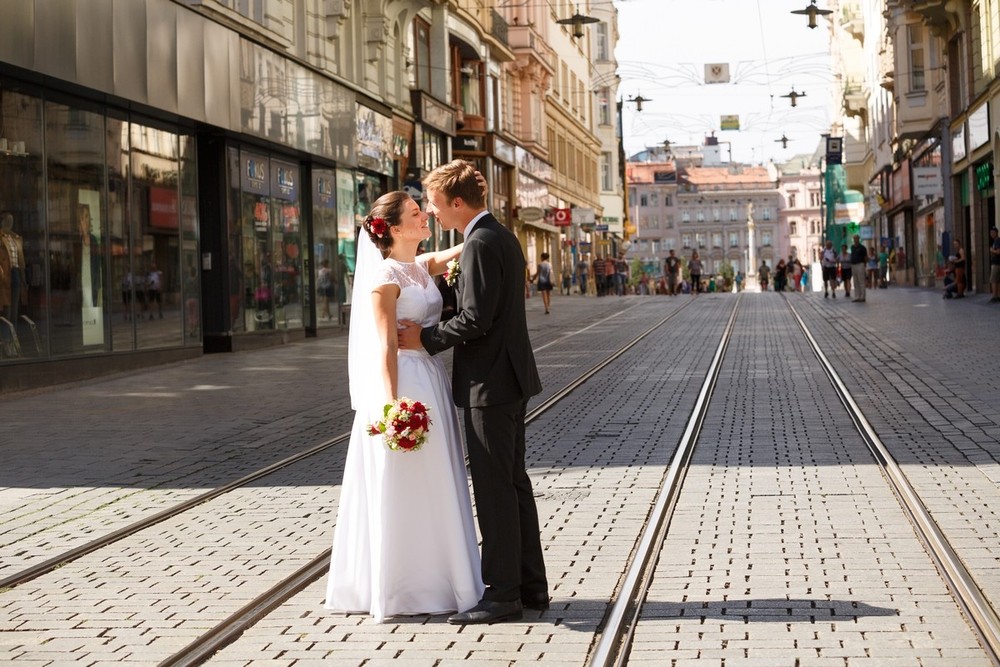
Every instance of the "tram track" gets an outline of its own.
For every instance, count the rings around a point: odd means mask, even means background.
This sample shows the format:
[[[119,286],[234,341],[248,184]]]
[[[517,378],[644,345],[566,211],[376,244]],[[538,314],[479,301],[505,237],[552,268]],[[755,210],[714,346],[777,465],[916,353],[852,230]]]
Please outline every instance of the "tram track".
[[[349,442],[350,431],[346,431],[260,468],[227,483],[204,492],[137,520],[85,543],[22,569],[0,579],[0,592],[14,588],[42,576],[81,558],[141,532],[223,496],[288,468],[302,461]],[[613,312],[581,328],[557,334],[538,346],[534,351],[537,353],[589,331],[638,307],[634,305]]]
[[[676,451],[673,455],[654,503],[613,600],[600,626],[587,660],[591,667],[618,667],[627,664],[634,634],[640,618],[655,566],[669,529],[671,517],[682,487],[715,386],[739,307],[739,301],[730,318]],[[991,662],[1000,666],[1000,617],[920,498],[895,459],[870,423],[790,300],[785,297],[785,303],[855,428],[878,466],[882,475],[926,550]]]
[[[179,651],[159,663],[160,667],[189,667],[202,664],[219,651],[238,639],[244,632],[286,601],[328,573],[331,548],[327,548],[307,563],[280,581]],[[528,425],[540,417],[570,394],[680,313],[691,304],[689,300],[622,345],[615,351],[533,407],[526,415],[525,421]],[[581,331],[589,330],[598,323],[593,323]],[[544,347],[555,344],[558,340],[548,342]]]

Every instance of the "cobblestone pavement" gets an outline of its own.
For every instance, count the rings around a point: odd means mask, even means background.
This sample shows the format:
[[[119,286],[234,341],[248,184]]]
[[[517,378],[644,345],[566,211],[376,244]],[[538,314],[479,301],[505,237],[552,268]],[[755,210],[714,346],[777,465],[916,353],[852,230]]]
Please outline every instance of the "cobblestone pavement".
[[[814,664],[941,664],[973,664],[983,656],[880,476],[869,463],[777,294],[747,295],[741,361],[729,361],[730,388],[714,423],[722,447],[689,478],[691,496],[701,495],[705,518],[688,517],[667,540],[696,541],[709,560],[681,547],[676,568],[659,585],[690,586],[698,591],[663,590],[655,641],[682,626],[690,638],[699,633],[688,618],[707,604],[710,628],[725,626],[732,601],[757,608],[811,609],[809,622],[740,622],[747,639],[718,649],[709,637],[687,654],[674,644],[672,657],[728,665],[792,656],[786,640],[798,642]],[[322,610],[323,580],[305,590],[214,658],[212,664],[506,665],[517,662],[582,665],[677,441],[734,299],[730,294],[692,297],[554,298],[553,315],[542,315],[540,299],[528,300],[529,320],[546,391],[553,391],[669,312],[693,300],[676,318],[528,428],[529,463],[539,502],[554,605],[520,623],[455,629],[439,617],[416,617],[382,625]],[[216,356],[55,390],[0,399],[4,436],[0,441],[0,577],[349,429],[351,415],[346,394],[346,338],[341,335],[263,351]],[[0,595],[0,661],[27,664],[156,663],[328,546],[332,534],[345,448],[339,447]],[[975,298],[949,303],[930,291],[874,290],[867,304],[825,302],[814,294],[787,297],[846,370],[844,378],[886,443],[906,454],[904,469],[990,589],[995,593],[1000,430],[994,408],[1000,396],[996,330],[1000,311]],[[789,574],[769,573],[781,559],[774,545],[785,542],[799,550]],[[721,549],[726,538],[739,553],[723,567]],[[676,607],[684,595],[694,595],[698,609]],[[723,536],[713,549],[707,534]]]

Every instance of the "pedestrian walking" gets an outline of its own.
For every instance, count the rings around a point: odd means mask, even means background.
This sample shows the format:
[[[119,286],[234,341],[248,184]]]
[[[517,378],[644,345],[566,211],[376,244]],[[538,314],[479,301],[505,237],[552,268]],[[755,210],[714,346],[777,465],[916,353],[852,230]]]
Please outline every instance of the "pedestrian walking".
[[[787,285],[787,279],[788,267],[784,259],[781,259],[776,266],[774,272],[774,288],[776,292],[784,292]]]
[[[824,289],[824,298],[828,298],[828,292],[832,292],[834,300],[836,297],[836,276],[838,259],[831,240],[827,240],[821,255],[822,278]]]
[[[845,292],[845,298],[850,298],[851,294],[851,284],[853,271],[850,257],[850,253],[846,244],[842,244],[840,253],[838,258],[840,273],[840,279],[842,280]]]
[[[964,249],[958,240],[954,240],[953,245],[952,254],[949,258],[952,264],[954,270],[956,283],[956,289],[955,298],[964,298],[966,287],[966,257]]]
[[[691,276],[692,292],[695,294],[702,292],[701,277],[703,266],[698,253],[695,249],[689,262],[689,268]]]
[[[767,292],[771,274],[770,270],[765,260],[762,260],[759,268],[758,269],[758,279],[762,292]]]
[[[850,252],[851,270],[853,276],[855,297],[851,302],[865,302],[866,298],[866,269],[869,257],[868,251],[861,242],[859,235],[854,235]]]
[[[537,288],[542,296],[545,314],[550,314],[551,292],[553,288],[552,277],[553,270],[550,262],[548,253],[542,253],[540,262],[533,280],[537,281]]]
[[[671,295],[675,295],[679,293],[679,283],[678,278],[680,274],[681,263],[679,258],[676,257],[674,249],[670,249],[667,257],[665,261],[665,269],[667,290],[667,294]]]

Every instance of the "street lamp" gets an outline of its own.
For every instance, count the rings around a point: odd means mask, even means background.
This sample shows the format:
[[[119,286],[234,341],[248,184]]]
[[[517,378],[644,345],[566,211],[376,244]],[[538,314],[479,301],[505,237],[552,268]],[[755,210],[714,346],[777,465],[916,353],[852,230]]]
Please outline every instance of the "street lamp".
[[[640,92],[640,94],[636,96],[630,96],[627,101],[635,104],[637,113],[642,111],[642,103],[652,101],[651,99],[642,97]]]
[[[805,92],[799,93],[795,91],[794,86],[790,93],[781,96],[781,97],[790,99],[791,107],[796,107],[798,98],[807,96]]]
[[[783,149],[787,149],[787,144],[789,140],[783,133],[782,137],[779,139],[775,140],[776,143],[782,143],[782,145]]]
[[[814,30],[817,26],[816,16],[832,14],[832,10],[826,9],[821,9],[816,6],[816,0],[811,0],[811,3],[804,8],[805,9],[791,11],[792,14],[804,15],[808,16],[808,27]]]
[[[577,10],[575,14],[569,18],[556,20],[556,24],[572,26],[572,33],[573,37],[578,39],[584,36],[583,26],[587,24],[600,22],[598,18],[582,15],[579,11],[579,6],[577,6]]]

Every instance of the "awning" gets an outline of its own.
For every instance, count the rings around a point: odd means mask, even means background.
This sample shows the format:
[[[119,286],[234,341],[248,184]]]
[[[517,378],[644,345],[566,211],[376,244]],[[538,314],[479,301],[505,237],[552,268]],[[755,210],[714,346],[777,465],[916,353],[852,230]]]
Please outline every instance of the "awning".
[[[522,226],[527,226],[534,227],[549,233],[559,234],[561,228],[547,223],[542,220],[537,221],[521,221]]]

